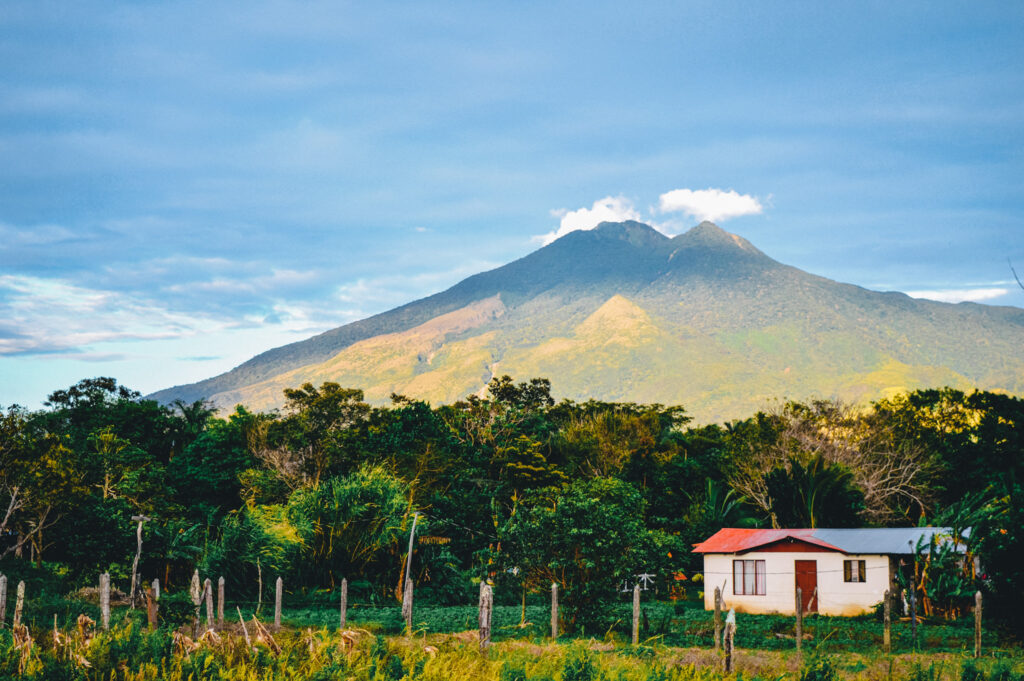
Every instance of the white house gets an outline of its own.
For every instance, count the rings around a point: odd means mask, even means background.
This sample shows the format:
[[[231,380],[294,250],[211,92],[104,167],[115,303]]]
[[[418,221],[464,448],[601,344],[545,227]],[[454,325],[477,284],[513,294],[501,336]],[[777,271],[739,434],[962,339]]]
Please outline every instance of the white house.
[[[714,587],[720,587],[726,608],[735,608],[738,612],[795,614],[796,587],[800,585],[804,611],[833,615],[854,615],[866,613],[883,600],[885,591],[892,587],[901,562],[908,563],[920,539],[929,543],[933,535],[950,536],[950,528],[921,528],[849,529],[750,529],[724,528],[694,548],[694,552],[704,555],[705,609],[713,609]]]

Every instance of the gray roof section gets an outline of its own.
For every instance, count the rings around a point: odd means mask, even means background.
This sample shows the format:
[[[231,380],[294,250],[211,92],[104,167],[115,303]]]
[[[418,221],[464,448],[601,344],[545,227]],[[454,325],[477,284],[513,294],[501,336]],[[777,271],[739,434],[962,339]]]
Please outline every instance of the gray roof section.
[[[815,538],[837,547],[847,554],[884,554],[907,555],[914,553],[919,540],[923,537],[923,542],[926,546],[935,534],[950,536],[953,529],[946,527],[915,527],[911,528],[888,528],[816,529],[813,534]]]

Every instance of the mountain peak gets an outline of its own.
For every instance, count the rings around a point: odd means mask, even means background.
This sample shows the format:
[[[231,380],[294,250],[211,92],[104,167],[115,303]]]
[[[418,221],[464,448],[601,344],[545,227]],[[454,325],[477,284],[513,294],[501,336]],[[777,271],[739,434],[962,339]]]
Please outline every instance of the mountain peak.
[[[637,246],[662,246],[670,240],[666,236],[649,225],[636,221],[629,220],[620,222],[601,222],[593,229],[594,233],[604,236],[621,239]]]
[[[687,247],[698,246],[721,248],[738,249],[753,254],[764,255],[753,244],[738,235],[727,232],[712,222],[705,220],[688,231],[673,238],[673,242],[678,245]]]

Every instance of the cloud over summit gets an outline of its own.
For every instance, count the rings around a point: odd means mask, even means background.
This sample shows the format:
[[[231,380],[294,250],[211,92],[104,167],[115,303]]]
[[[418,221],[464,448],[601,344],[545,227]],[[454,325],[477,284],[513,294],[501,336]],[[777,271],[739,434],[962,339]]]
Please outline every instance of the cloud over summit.
[[[726,191],[714,188],[695,190],[683,188],[660,194],[658,208],[649,208],[649,215],[645,217],[636,208],[632,200],[624,196],[607,196],[594,202],[590,207],[584,207],[574,210],[561,209],[551,211],[552,215],[561,219],[558,228],[533,239],[547,245],[572,231],[593,229],[602,222],[617,222],[632,220],[644,222],[664,233],[671,235],[678,232],[677,225],[656,222],[653,218],[656,214],[682,213],[689,218],[720,222],[736,217],[763,213],[763,206],[756,197],[731,190]]]

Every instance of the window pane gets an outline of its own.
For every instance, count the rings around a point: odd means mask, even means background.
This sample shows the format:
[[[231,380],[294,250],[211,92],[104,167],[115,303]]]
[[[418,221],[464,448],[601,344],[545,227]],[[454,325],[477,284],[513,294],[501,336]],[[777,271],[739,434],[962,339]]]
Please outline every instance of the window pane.
[[[757,594],[756,585],[755,560],[746,560],[744,568],[744,594]]]
[[[733,586],[735,595],[739,595],[743,594],[743,560],[733,560]]]
[[[866,566],[865,561],[861,560],[862,561],[857,561],[859,566],[859,581],[866,582]]]
[[[853,561],[845,560],[843,561],[844,571],[844,581],[849,582],[853,581],[852,570],[852,565]]]
[[[756,563],[756,595],[766,595],[766,564],[764,560],[758,560]]]

